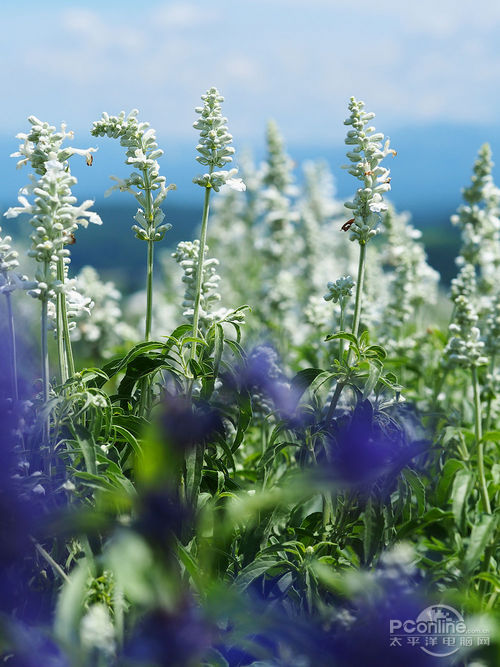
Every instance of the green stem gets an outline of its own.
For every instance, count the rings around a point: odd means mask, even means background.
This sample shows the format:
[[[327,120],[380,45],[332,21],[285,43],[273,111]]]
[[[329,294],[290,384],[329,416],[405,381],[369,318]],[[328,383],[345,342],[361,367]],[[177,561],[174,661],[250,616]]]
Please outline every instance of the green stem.
[[[47,337],[48,315],[48,303],[47,296],[44,296],[42,300],[41,325],[41,355],[42,377],[42,392],[44,407],[47,403],[49,398],[49,367],[48,346]],[[48,445],[50,437],[49,428],[49,419],[47,417],[43,426],[43,441]]]
[[[32,537],[30,538],[39,554],[41,555],[52,568],[57,575],[61,577],[61,579],[67,583],[71,582],[69,578],[62,568],[42,546]]]
[[[153,308],[153,282],[154,260],[154,236],[155,230],[154,226],[153,205],[152,192],[147,169],[142,170],[144,183],[145,197],[145,217],[148,223],[147,238],[148,245],[147,258],[147,270],[146,293],[147,300],[146,307],[145,332],[145,340],[149,341],[151,336]],[[147,376],[140,381],[140,395],[139,414],[142,416],[147,416],[151,408],[150,378]]]
[[[58,358],[61,384],[64,384],[68,378],[68,374],[65,351],[64,348],[63,329],[62,318],[62,306],[61,308],[62,293],[58,293],[56,299],[56,328],[57,340]]]
[[[326,421],[329,422],[332,418],[341,393],[345,385],[345,382],[338,381],[333,395],[330,404],[326,417]]]
[[[41,326],[41,351],[42,373],[42,387],[44,404],[48,401],[49,393],[49,368],[48,345],[47,339],[48,309],[48,302],[46,297],[42,301]]]
[[[205,192],[201,228],[199,253],[196,277],[195,299],[193,317],[193,337],[198,337],[199,333],[198,329],[203,273],[203,268],[208,224],[210,192],[211,194],[211,187],[206,187]],[[193,342],[190,359],[194,359],[196,355],[196,343]],[[211,165],[210,173],[211,175],[213,167]]]
[[[145,331],[145,340],[148,341],[151,337],[153,305],[153,277],[154,255],[154,230],[153,207],[152,192],[147,169],[143,169],[143,174],[145,197],[145,215],[148,225],[148,242],[147,265],[147,284],[146,288],[147,298],[146,312]]]
[[[360,244],[360,249],[357,281],[356,288],[355,303],[353,321],[352,332],[354,336],[357,336],[359,327],[361,312],[361,305],[363,284],[364,280],[366,251],[366,244]]]
[[[344,331],[344,315],[345,303],[344,305],[343,300],[341,297],[340,309],[341,307],[340,316],[340,331]],[[343,362],[342,361],[343,352],[344,348],[344,343],[343,339],[339,339],[339,363]]]
[[[486,413],[485,426],[485,430],[489,432],[491,425],[491,417],[492,399],[491,394],[487,402]],[[496,360],[494,352],[491,357],[489,373],[494,378]]]
[[[69,324],[68,320],[66,294],[62,291],[58,296],[57,306],[58,305],[57,333],[58,339],[58,347],[60,340],[62,345],[62,367],[61,379],[63,383],[67,381],[67,379],[75,374],[75,369],[69,330]],[[64,264],[63,258],[59,258],[57,269],[58,278],[64,286],[65,279]]]
[[[147,271],[147,306],[146,315],[145,336],[145,340],[148,341],[151,335],[153,305],[153,274],[154,252],[154,241],[150,238],[148,241],[148,255],[147,260],[148,264]]]
[[[10,292],[5,292],[6,297],[8,320],[10,344],[11,360],[10,358],[11,366],[11,376],[13,397],[15,401],[18,401],[19,397],[17,371],[17,362],[15,333],[15,329],[12,305],[11,296]]]
[[[486,482],[484,464],[484,445],[482,437],[482,421],[479,383],[478,378],[477,369],[474,365],[472,368],[472,375],[474,398],[475,435],[477,449],[478,465],[478,473],[481,493],[485,510],[489,514],[491,514],[491,509]]]

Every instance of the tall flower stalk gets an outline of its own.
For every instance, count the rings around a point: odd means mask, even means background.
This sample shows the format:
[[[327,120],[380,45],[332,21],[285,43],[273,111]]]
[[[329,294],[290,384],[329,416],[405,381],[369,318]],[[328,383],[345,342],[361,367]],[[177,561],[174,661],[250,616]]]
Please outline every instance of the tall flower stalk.
[[[19,199],[21,206],[11,208],[5,213],[6,217],[16,217],[22,213],[30,214],[33,231],[31,235],[32,247],[28,254],[41,264],[42,268],[35,274],[35,286],[29,293],[41,301],[41,338],[43,398],[47,401],[49,390],[49,365],[47,341],[47,329],[49,317],[49,301],[56,301],[56,314],[59,366],[63,384],[75,372],[68,325],[66,295],[68,286],[66,282],[70,253],[66,246],[73,242],[73,234],[79,226],[87,226],[89,222],[101,224],[98,214],[88,210],[94,201],[87,200],[78,206],[71,190],[78,180],[71,175],[68,159],[74,154],[85,156],[89,165],[95,148],[77,149],[62,144],[69,138],[73,138],[73,132],[67,132],[64,123],[59,130],[31,115],[28,120],[32,127],[28,134],[21,133],[16,136],[22,141],[18,151],[11,156],[20,158],[17,167],[29,163],[37,176],[30,175],[31,184],[21,189]],[[28,201],[27,196],[34,196],[33,204]]]
[[[113,187],[133,194],[140,206],[134,217],[137,223],[132,228],[137,238],[147,242],[146,314],[145,321],[145,340],[149,340],[151,335],[153,307],[154,244],[164,238],[166,232],[171,229],[171,225],[163,223],[165,216],[160,207],[170,189],[175,189],[175,185],[166,186],[166,178],[159,175],[159,166],[157,159],[164,154],[158,147],[155,130],[149,127],[149,123],[137,121],[138,110],[134,109],[126,116],[124,110],[117,116],[110,116],[104,111],[101,120],[94,122],[91,132],[93,136],[106,136],[120,139],[120,144],[126,148],[126,164],[131,165],[137,170],[124,180],[116,179],[117,185]]]
[[[485,345],[481,338],[481,332],[477,325],[478,321],[478,316],[472,300],[476,290],[476,280],[474,268],[471,264],[465,264],[452,284],[452,291],[454,298],[454,318],[449,328],[450,336],[444,354],[445,363],[450,367],[460,367],[470,371],[473,389],[475,434],[478,468],[479,485],[485,511],[490,515],[491,509],[485,476],[484,459],[484,445],[482,431],[482,416],[478,368],[487,364],[489,359],[485,356]]]
[[[205,188],[196,274],[193,313],[193,336],[198,338],[199,332],[200,306],[202,295],[203,267],[204,267],[210,202],[210,197],[212,189],[218,192],[221,187],[226,184],[236,190],[244,190],[245,187],[241,179],[234,178],[238,169],[222,170],[224,166],[232,161],[235,150],[231,145],[232,137],[228,132],[227,119],[222,114],[221,103],[225,100],[216,88],[212,87],[202,96],[203,106],[194,108],[199,117],[192,126],[200,132],[200,142],[196,147],[199,154],[195,158],[200,164],[208,167],[208,173],[194,177],[193,182]],[[191,349],[191,359],[195,359],[197,346],[195,341]]]
[[[13,272],[19,265],[18,258],[18,253],[12,249],[11,244],[12,240],[10,236],[0,236],[0,293],[5,296],[6,301],[9,348],[10,366],[12,393],[13,398],[17,401],[19,397],[17,370],[17,360],[16,347],[15,326],[11,295],[13,291],[19,288],[28,289],[31,284],[27,282],[24,278]]]
[[[66,246],[73,241],[73,234],[79,226],[87,226],[89,221],[101,225],[101,219],[96,213],[88,210],[93,203],[90,199],[75,207],[76,198],[71,194],[71,188],[77,181],[71,174],[68,166],[55,159],[51,159],[44,163],[45,172],[38,180],[34,180],[32,186],[23,189],[23,194],[19,198],[21,206],[10,208],[5,215],[12,218],[24,213],[30,215],[32,247],[28,254],[41,264],[41,269],[35,273],[35,287],[27,293],[41,301],[42,317],[42,371],[44,400],[48,399],[48,368],[47,329],[49,318],[49,301],[56,301],[56,323],[60,370],[62,383],[75,373],[68,324],[66,296],[70,285],[66,280],[70,254]],[[35,194],[34,202],[30,204],[24,194]]]
[[[345,316],[348,303],[352,295],[352,290],[354,287],[354,282],[351,276],[347,275],[348,276],[343,276],[334,282],[327,282],[327,292],[324,296],[324,300],[339,304],[340,313],[339,322],[340,331],[344,331],[345,321]],[[342,359],[343,353],[343,340],[339,338],[339,363]]]
[[[389,154],[395,155],[395,151],[389,148],[389,139],[385,140],[383,133],[376,133],[374,126],[367,126],[376,114],[364,111],[364,103],[351,97],[349,105],[350,115],[343,123],[353,127],[348,131],[345,143],[353,148],[346,155],[352,164],[342,166],[352,175],[360,181],[362,185],[357,191],[353,200],[345,203],[345,207],[352,210],[353,217],[345,226],[346,231],[350,230],[350,240],[359,242],[360,249],[352,330],[353,335],[357,336],[360,322],[366,258],[366,244],[379,232],[380,213],[388,209],[383,200],[383,194],[390,189],[390,171],[381,165],[382,160]]]

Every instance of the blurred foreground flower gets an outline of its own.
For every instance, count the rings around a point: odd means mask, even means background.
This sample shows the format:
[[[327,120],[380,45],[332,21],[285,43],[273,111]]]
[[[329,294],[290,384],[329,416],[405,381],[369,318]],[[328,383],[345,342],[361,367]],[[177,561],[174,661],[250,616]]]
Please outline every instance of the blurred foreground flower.
[[[120,664],[148,667],[152,665],[156,667],[195,667],[201,664],[203,656],[211,644],[211,628],[209,622],[204,618],[202,609],[194,604],[190,599],[186,598],[179,603],[177,608],[170,610],[160,608],[152,610],[137,623],[130,638],[125,645]]]

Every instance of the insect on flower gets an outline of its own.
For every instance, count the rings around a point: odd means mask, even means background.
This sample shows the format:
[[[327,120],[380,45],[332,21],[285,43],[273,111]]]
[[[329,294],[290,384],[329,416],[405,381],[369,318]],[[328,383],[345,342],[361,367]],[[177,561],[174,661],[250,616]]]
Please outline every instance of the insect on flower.
[[[356,219],[352,218],[342,225],[341,229],[345,232],[349,231],[350,228]]]

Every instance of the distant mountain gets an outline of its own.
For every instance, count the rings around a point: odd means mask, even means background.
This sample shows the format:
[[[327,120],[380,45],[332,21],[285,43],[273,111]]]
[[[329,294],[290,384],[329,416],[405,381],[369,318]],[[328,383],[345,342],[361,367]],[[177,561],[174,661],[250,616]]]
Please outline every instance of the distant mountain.
[[[393,179],[390,197],[398,208],[410,210],[421,224],[450,214],[460,202],[460,190],[470,180],[470,171],[477,152],[482,143],[489,141],[500,165],[500,126],[481,126],[430,124],[396,128],[390,135],[392,144],[399,154],[393,159],[388,159]],[[90,145],[99,147],[92,168],[87,167],[84,160],[73,160],[73,171],[80,181],[76,192],[78,196],[102,200],[105,191],[112,183],[109,179],[110,174],[122,176],[130,171],[124,163],[123,149],[117,142],[79,134],[74,143],[79,146]],[[192,184],[192,177],[202,169],[195,161],[195,149],[194,145],[171,142],[164,146],[165,154],[161,159],[162,172],[167,176],[168,182],[176,182],[178,190],[169,194],[169,204],[200,206],[202,196],[199,188]],[[288,151],[297,163],[297,175],[300,179],[300,164],[307,159],[325,158],[330,165],[336,180],[339,197],[350,197],[354,187],[353,178],[340,168],[345,162],[345,146],[341,144],[319,143],[315,145],[288,145]],[[13,205],[17,191],[26,181],[26,170],[15,170],[15,160],[7,156],[17,149],[18,141],[14,138],[0,137],[0,204]],[[264,157],[263,140],[253,147],[257,161]],[[500,166],[494,172],[500,183]],[[109,202],[116,204],[117,193]],[[237,152],[245,147],[237,145]]]

